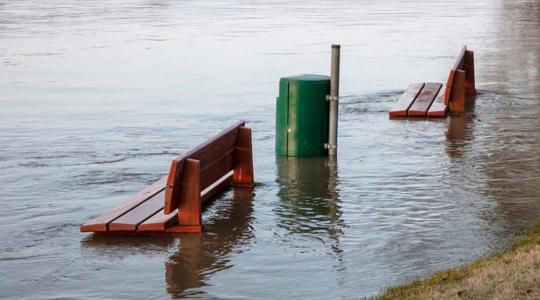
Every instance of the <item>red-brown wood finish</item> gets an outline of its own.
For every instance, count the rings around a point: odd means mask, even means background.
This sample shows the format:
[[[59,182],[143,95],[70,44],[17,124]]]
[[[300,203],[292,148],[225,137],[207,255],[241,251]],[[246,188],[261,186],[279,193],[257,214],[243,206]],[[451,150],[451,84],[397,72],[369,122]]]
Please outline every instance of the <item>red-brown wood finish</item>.
[[[177,213],[178,215],[178,210],[175,210],[169,214],[165,214],[163,210],[161,210],[146,220],[138,226],[137,230],[141,232],[157,232],[164,231],[168,228],[178,223]]]
[[[449,109],[452,114],[457,115],[463,114],[465,111],[465,103],[466,99],[465,86],[465,72],[461,70],[457,70],[451,93],[451,99],[449,103]]]
[[[252,150],[252,138],[251,129],[243,127],[240,127],[238,133],[237,140],[235,148],[234,159],[234,168],[233,172],[234,176],[234,185],[238,187],[254,187],[253,155]]]
[[[226,175],[219,179],[211,185],[201,192],[201,201],[203,204],[205,203],[221,192],[232,184],[233,180],[233,171],[229,171]]]
[[[200,162],[199,160],[187,159],[185,163],[185,168],[182,183],[178,207],[178,223],[182,226],[201,226],[202,222],[201,217],[201,185]]]
[[[164,195],[164,190],[156,195],[150,198],[135,208],[118,218],[113,221],[109,224],[109,231],[135,231],[137,228],[137,226],[153,215],[155,214],[163,208]]]
[[[469,50],[468,49],[465,53],[463,67],[464,72],[465,70],[465,88],[466,96],[475,96],[476,94],[475,80],[474,57],[474,52]]]
[[[185,153],[177,158],[175,158],[171,164],[170,172],[167,181],[167,191],[165,197],[165,213],[169,213],[179,205],[178,201],[179,197],[178,193],[182,180],[183,171],[182,162],[189,158],[199,160],[202,168],[204,168],[220,158],[233,149],[236,142],[238,128],[245,126],[245,121],[240,121],[224,130],[207,141],[201,144],[192,150]]]
[[[422,90],[416,99],[407,112],[408,116],[415,117],[425,117],[427,114],[427,112],[440,89],[441,89],[442,83],[427,82]]]
[[[104,232],[108,231],[108,227],[109,223],[128,212],[142,203],[148,199],[161,192],[164,188],[166,180],[166,176],[156,182],[130,198],[126,201],[106,212],[87,222],[79,228],[81,232]]]
[[[138,226],[138,231],[145,232],[161,232],[165,231],[178,233],[193,233],[193,228],[186,226],[177,226],[178,220],[177,214],[179,213],[177,209],[169,214],[165,214],[163,210],[160,211]],[[232,184],[233,174],[231,170],[230,172],[210,186],[201,193],[201,201],[203,204]],[[171,226],[175,226],[176,229],[172,231],[167,231]],[[184,232],[180,229],[183,227],[187,227]]]
[[[224,155],[213,162],[201,168],[201,191],[207,188],[211,185],[217,180],[224,176],[228,172],[233,169],[234,152],[234,148],[231,148],[231,150],[226,152]]]
[[[234,183],[239,187],[253,187],[253,165],[251,129],[243,127],[245,122],[241,121],[226,129],[217,135],[192,150],[185,153],[172,161],[168,176],[161,179],[124,203],[102,215],[98,216],[81,227],[81,232],[136,232],[200,233],[202,229],[201,205]]]
[[[430,117],[445,117],[449,110],[453,114],[463,114],[465,110],[467,100],[466,96],[476,96],[474,62],[474,51],[467,50],[467,46],[463,46],[460,51],[453,66],[450,71],[445,86],[433,93],[433,88],[430,89],[428,85],[436,84],[441,85],[440,83],[424,83],[424,86],[418,90],[414,88],[422,84],[415,84],[410,86],[408,90],[404,93],[396,103],[390,112],[390,117],[421,117],[425,116]]]
[[[453,89],[455,75],[456,71],[455,70],[451,70],[449,73],[448,79],[447,79],[445,91],[444,96],[444,104],[448,106],[451,99],[452,87]]]
[[[441,88],[438,93],[429,109],[427,113],[427,117],[445,117],[447,112],[447,105],[444,104],[445,87],[441,87]]]
[[[170,213],[178,207],[178,202],[180,189],[174,187],[180,183],[176,183],[177,179],[179,181],[182,176],[184,167],[184,159],[179,160],[174,158],[171,163],[171,164],[167,178],[165,190],[164,209],[166,213]]]
[[[407,112],[409,108],[415,100],[417,96],[420,92],[424,86],[424,83],[414,83],[410,84],[406,90],[398,100],[388,114],[391,118],[396,117],[407,117]]]

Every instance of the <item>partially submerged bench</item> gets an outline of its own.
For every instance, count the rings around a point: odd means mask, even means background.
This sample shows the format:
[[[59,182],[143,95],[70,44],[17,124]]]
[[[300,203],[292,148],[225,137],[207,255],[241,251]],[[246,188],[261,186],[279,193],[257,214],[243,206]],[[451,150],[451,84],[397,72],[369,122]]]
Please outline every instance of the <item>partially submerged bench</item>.
[[[467,46],[463,46],[450,72],[445,86],[441,83],[431,82],[417,83],[411,84],[395,104],[389,113],[390,118],[401,117],[442,117],[446,116],[448,111],[453,114],[464,114],[466,97],[476,95],[474,67],[474,51],[467,50]]]
[[[245,122],[241,121],[228,128],[197,147],[172,160],[169,174],[146,188],[123,203],[89,221],[80,227],[80,232],[137,232],[198,233],[202,232],[201,205],[232,184],[236,187],[252,187],[254,183],[251,132],[249,128],[244,127]]]

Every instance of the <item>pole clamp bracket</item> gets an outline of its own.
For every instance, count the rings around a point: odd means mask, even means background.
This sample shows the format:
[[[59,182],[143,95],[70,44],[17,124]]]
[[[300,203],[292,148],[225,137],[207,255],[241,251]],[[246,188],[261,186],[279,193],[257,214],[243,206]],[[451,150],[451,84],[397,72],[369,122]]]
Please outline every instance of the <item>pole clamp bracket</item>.
[[[336,149],[338,148],[336,147],[338,146],[327,143],[325,143],[324,146],[324,148],[329,150]]]
[[[339,96],[327,95],[326,96],[326,101],[331,102],[338,102],[339,100]]]

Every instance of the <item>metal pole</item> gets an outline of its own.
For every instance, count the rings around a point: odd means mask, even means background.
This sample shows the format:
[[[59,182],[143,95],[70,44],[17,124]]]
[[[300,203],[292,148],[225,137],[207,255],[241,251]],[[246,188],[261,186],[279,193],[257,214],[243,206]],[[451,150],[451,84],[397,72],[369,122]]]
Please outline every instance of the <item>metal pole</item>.
[[[340,61],[340,45],[332,44],[331,61],[331,73],[330,94],[327,98],[329,102],[329,130],[328,153],[330,155],[337,155],[337,144],[338,122],[338,113],[339,91],[339,83]]]

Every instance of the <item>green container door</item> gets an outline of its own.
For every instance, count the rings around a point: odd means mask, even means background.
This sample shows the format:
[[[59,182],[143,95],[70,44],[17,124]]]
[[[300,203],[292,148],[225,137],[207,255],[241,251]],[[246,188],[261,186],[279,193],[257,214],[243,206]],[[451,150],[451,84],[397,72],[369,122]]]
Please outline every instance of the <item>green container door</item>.
[[[287,156],[307,157],[322,156],[327,155],[327,150],[324,145],[328,142],[328,103],[325,98],[329,94],[330,84],[330,77],[321,75],[299,75],[301,76],[285,77],[280,79],[279,97],[277,98],[276,117],[276,151],[278,155]]]

